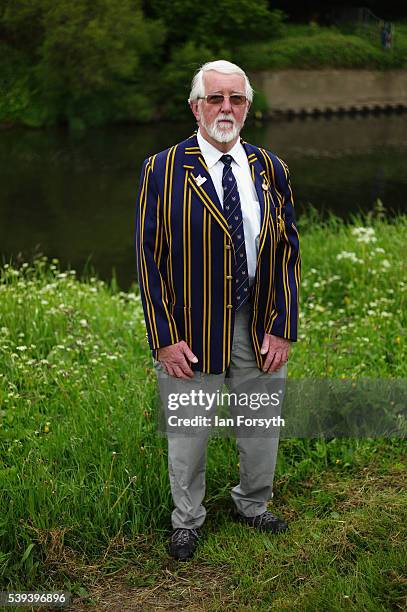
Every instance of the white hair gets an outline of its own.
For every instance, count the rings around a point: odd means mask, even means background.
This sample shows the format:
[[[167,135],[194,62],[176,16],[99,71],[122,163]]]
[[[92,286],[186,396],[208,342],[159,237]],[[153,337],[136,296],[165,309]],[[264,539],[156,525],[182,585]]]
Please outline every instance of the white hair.
[[[245,94],[250,103],[253,99],[253,91],[248,78],[244,71],[237,65],[225,60],[218,60],[216,61],[208,62],[202,65],[195,74],[192,81],[190,94],[189,97],[188,102],[195,101],[199,98],[205,96],[204,77],[204,73],[205,73],[211,70],[224,74],[238,74],[244,77],[245,83]]]

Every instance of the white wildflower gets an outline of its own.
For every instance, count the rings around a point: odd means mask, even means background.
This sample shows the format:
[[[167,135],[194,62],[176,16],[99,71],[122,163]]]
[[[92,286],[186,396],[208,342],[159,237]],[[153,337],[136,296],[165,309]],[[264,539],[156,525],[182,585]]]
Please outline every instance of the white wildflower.
[[[339,261],[344,260],[348,260],[352,262],[353,263],[363,263],[363,261],[356,256],[356,253],[347,251],[341,251],[335,258]]]
[[[377,241],[374,228],[370,227],[356,227],[351,230],[351,234],[355,236],[357,241],[365,244],[372,243]]]

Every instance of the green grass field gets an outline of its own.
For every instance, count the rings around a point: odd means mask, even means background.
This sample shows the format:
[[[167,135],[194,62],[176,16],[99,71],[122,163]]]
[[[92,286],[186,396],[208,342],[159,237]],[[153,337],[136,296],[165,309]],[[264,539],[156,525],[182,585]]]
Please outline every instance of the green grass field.
[[[399,439],[289,439],[281,441],[272,509],[289,519],[290,531],[275,538],[231,522],[229,490],[238,480],[238,456],[233,439],[212,439],[209,446],[206,506],[208,511],[202,541],[193,562],[180,565],[168,557],[166,547],[172,507],[166,465],[166,439],[156,436],[154,413],[155,385],[139,296],[135,287],[126,293],[93,277],[79,279],[73,270],[61,271],[57,261],[41,260],[2,266],[0,285],[0,501],[0,572],[2,589],[66,589],[76,597],[75,611],[95,603],[96,609],[271,610],[400,610],[405,607],[406,579],[404,574],[406,529],[405,476],[405,442]],[[293,347],[289,371],[291,377],[348,377],[405,378],[407,369],[406,340],[406,216],[389,219],[384,215],[355,220],[348,225],[333,217],[323,225],[314,214],[299,220],[303,251],[303,281],[299,342]]]

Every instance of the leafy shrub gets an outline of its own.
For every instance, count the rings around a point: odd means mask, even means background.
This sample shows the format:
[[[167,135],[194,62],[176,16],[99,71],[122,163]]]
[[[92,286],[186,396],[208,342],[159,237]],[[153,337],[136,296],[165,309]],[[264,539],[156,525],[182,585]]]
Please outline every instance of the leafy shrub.
[[[317,68],[324,67],[347,68],[379,68],[404,67],[407,61],[407,44],[401,36],[396,48],[387,53],[367,39],[355,36],[347,36],[338,32],[322,30],[300,35],[263,43],[250,43],[240,48],[235,59],[248,70],[261,70],[287,68]]]

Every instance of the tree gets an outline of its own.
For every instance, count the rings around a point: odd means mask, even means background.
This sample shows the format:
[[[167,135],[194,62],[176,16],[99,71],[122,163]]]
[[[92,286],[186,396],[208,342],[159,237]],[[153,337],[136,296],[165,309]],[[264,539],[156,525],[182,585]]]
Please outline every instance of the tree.
[[[145,80],[146,72],[157,70],[159,51],[165,38],[165,29],[161,21],[149,21],[144,18],[139,0],[82,0],[78,3],[67,0],[38,0],[30,5],[29,0],[19,0],[15,3],[9,0],[0,18],[1,28],[6,35],[7,44],[20,51],[33,66],[34,88],[40,91],[42,103],[47,110],[47,122],[54,123],[63,120],[70,122],[96,124],[117,119],[150,118],[154,112],[154,95],[157,79]],[[26,36],[26,31],[34,32],[33,40]]]
[[[148,3],[152,16],[163,18],[171,45],[178,45],[187,41],[209,48],[216,52],[222,48],[235,49],[251,39],[260,40],[267,40],[272,37],[280,36],[284,14],[280,11],[269,11],[267,0],[207,0],[201,3],[194,0],[152,0]]]

